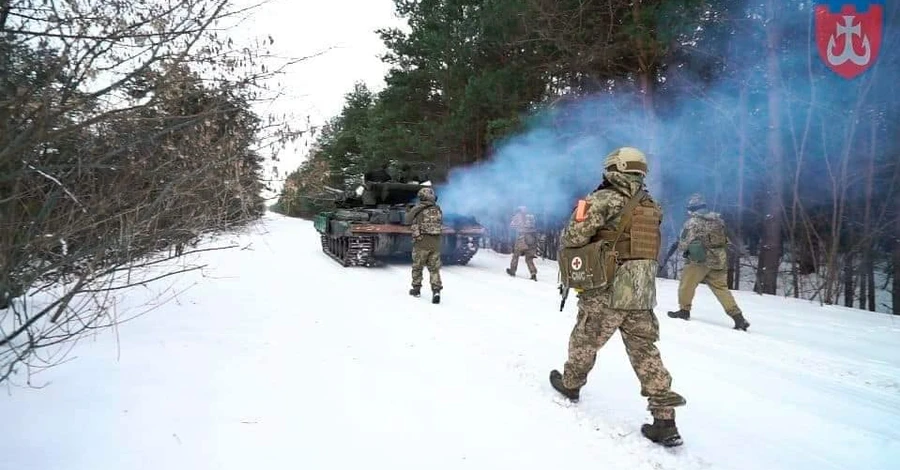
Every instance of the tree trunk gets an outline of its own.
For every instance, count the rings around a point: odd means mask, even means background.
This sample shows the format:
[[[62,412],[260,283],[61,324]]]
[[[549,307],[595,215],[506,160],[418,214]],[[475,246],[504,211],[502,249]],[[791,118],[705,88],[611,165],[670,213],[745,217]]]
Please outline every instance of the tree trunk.
[[[864,258],[860,266],[857,277],[857,284],[859,287],[859,291],[858,302],[861,308],[865,308],[867,296],[866,291],[868,287],[868,273],[866,263]]]
[[[743,253],[743,219],[744,205],[745,163],[747,144],[747,106],[748,85],[746,81],[742,80],[740,88],[739,101],[739,136],[737,184],[738,186],[735,236],[737,239],[733,241],[737,246],[736,254],[734,264],[733,275],[734,279],[732,289],[736,290],[740,290],[741,268],[741,253]]]
[[[767,179],[768,185],[766,193],[765,214],[763,223],[762,244],[759,255],[757,277],[759,281],[757,288],[758,293],[775,295],[777,291],[777,283],[782,251],[783,169],[784,147],[781,137],[781,88],[779,58],[780,54],[780,33],[774,20],[781,3],[776,0],[768,0],[766,6],[768,21],[766,27],[767,49],[768,112],[769,118],[767,167],[769,172]]]
[[[900,191],[894,191],[895,204],[894,224],[895,228],[893,231],[893,258],[892,256],[893,272],[892,301],[892,313],[895,315],[900,315]],[[900,165],[896,163],[894,165]]]
[[[892,298],[892,313],[895,315],[900,315],[900,217],[896,217],[893,248],[893,275]],[[895,204],[897,213],[900,213],[900,193],[896,197],[895,195],[896,200]]]
[[[864,240],[861,244],[862,257],[861,270],[860,295],[859,304],[860,308],[867,308],[871,311],[875,311],[874,273],[873,250],[877,237],[872,230],[871,214],[872,210],[873,186],[875,168],[877,141],[877,121],[873,118],[870,131],[869,159],[866,177],[865,196],[865,203],[863,229]]]
[[[853,267],[854,261],[854,256],[852,251],[845,256],[844,270],[844,306],[852,308],[854,304],[855,292],[854,277],[855,275]]]

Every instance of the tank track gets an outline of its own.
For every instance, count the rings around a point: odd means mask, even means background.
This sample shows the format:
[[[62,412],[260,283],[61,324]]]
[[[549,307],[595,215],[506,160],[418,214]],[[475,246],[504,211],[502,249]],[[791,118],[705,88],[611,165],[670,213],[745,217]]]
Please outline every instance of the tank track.
[[[374,249],[375,239],[371,236],[357,236],[333,238],[321,234],[322,251],[330,257],[338,262],[344,267],[355,266],[373,266],[377,264],[374,255]]]
[[[478,250],[478,239],[476,239],[471,243],[475,246],[470,247],[468,243],[460,246],[455,249],[453,253],[446,257],[444,264],[453,265],[466,265],[474,256]]]

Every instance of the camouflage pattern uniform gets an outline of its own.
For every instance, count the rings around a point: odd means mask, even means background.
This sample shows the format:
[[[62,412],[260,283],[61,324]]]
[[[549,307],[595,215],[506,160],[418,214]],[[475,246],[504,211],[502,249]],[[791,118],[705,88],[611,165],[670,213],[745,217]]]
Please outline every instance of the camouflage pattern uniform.
[[[597,351],[619,330],[624,343],[628,357],[641,385],[641,395],[648,398],[648,408],[654,418],[654,424],[642,426],[642,433],[649,439],[669,445],[680,445],[681,439],[674,422],[674,407],[685,405],[687,400],[671,389],[672,377],[662,362],[660,353],[655,344],[659,338],[659,324],[653,310],[656,304],[655,279],[659,262],[654,259],[637,259],[623,262],[617,269],[607,288],[579,291],[577,321],[570,335],[567,361],[562,374],[554,370],[549,378],[555,388],[570,399],[578,400],[580,389],[587,383],[587,375],[594,368]],[[589,206],[584,221],[578,221],[574,213],[562,234],[560,242],[567,247],[587,246],[601,230],[615,230],[628,199],[643,187],[643,176],[638,173],[614,171],[608,167],[604,176],[608,183],[585,198]]]
[[[683,227],[678,243],[678,250],[685,256],[685,265],[680,282],[678,294],[680,311],[667,313],[673,318],[689,319],[695,292],[700,283],[706,283],[724,309],[726,314],[733,319],[736,329],[746,330],[749,324],[744,318],[741,310],[727,286],[727,248],[729,241],[724,221],[718,213],[709,211],[701,195],[696,193],[689,198],[688,205],[689,217]],[[703,259],[696,259],[690,255],[692,242],[700,244]]]
[[[528,214],[525,207],[521,205],[518,212],[512,219],[509,227],[517,231],[517,237],[512,252],[510,267],[505,271],[511,276],[515,276],[517,270],[519,258],[525,255],[525,261],[531,275],[531,279],[536,281],[537,268],[534,263],[537,253],[537,236],[535,226],[534,217],[532,214]]]
[[[409,294],[419,296],[423,278],[423,269],[427,267],[432,291],[435,296],[442,290],[442,284],[440,275],[441,261],[440,251],[441,245],[442,221],[442,210],[436,203],[436,196],[432,188],[427,187],[419,190],[418,195],[419,203],[407,213],[405,222],[411,226],[412,236],[414,241],[413,245],[412,288]]]

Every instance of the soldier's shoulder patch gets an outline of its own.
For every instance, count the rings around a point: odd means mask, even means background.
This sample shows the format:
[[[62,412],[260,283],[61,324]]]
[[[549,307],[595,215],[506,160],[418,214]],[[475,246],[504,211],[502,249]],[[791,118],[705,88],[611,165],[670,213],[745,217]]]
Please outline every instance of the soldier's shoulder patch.
[[[577,203],[575,214],[575,222],[583,222],[587,217],[587,212],[589,208],[590,204],[586,199],[579,199]]]

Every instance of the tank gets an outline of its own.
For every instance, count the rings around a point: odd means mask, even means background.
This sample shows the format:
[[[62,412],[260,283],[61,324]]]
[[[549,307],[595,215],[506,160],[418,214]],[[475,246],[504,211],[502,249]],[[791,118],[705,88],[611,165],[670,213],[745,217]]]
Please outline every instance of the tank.
[[[410,226],[404,223],[406,213],[413,207],[419,190],[427,185],[412,183],[384,182],[366,182],[355,191],[344,193],[337,199],[334,210],[322,212],[315,216],[314,225],[321,237],[322,250],[332,258],[344,266],[375,266],[391,259],[411,259],[413,243]],[[477,252],[485,230],[474,217],[444,212],[443,219],[441,257],[443,265],[466,265]]]

